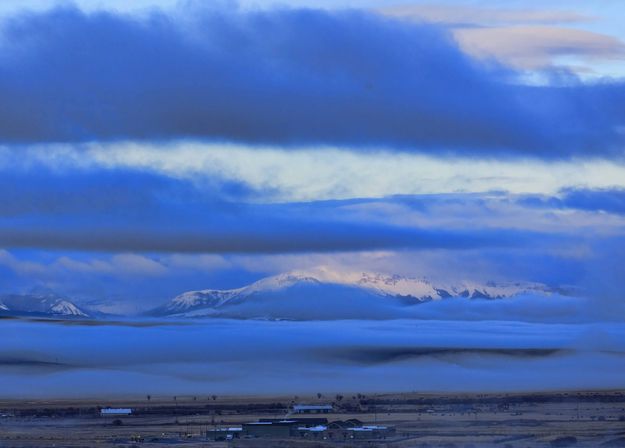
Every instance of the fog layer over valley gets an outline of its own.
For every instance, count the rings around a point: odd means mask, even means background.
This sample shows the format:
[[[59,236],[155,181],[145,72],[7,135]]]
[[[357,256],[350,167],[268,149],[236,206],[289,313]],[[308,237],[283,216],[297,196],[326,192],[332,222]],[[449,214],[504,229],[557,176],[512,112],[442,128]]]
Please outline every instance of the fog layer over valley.
[[[505,391],[610,388],[625,388],[625,329],[621,323],[578,323],[574,324],[501,321],[402,320],[274,321],[212,319],[158,322],[53,321],[5,319],[0,328],[0,373],[3,379],[0,389],[1,397],[93,397],[111,395],[164,394],[268,394],[331,391]]]
[[[222,446],[237,447],[292,446],[291,440],[249,440],[248,424],[298,438],[297,446],[428,446],[511,446],[578,446],[625,445],[625,1],[364,0],[140,0],[0,0],[0,448],[53,446]],[[327,426],[308,421],[254,422],[255,418],[280,417],[291,403],[320,403],[337,399]],[[517,394],[521,397],[474,403],[465,396]],[[341,397],[368,396],[356,406],[341,406]],[[412,406],[427,393],[433,409]],[[133,411],[105,410],[105,418],[93,418],[107,405]],[[452,404],[445,396],[467,394]]]
[[[224,394],[280,394],[284,393],[421,391],[425,392],[518,391],[625,388],[625,328],[617,308],[601,306],[596,298],[575,296],[535,283],[433,283],[422,278],[372,275],[337,276],[333,271],[288,273],[265,278],[231,291],[210,289],[185,292],[152,311],[151,317],[81,317],[52,314],[4,314],[0,327],[0,397],[74,397]],[[10,297],[7,304],[17,309],[19,296]],[[38,295],[23,296],[37,303]]]

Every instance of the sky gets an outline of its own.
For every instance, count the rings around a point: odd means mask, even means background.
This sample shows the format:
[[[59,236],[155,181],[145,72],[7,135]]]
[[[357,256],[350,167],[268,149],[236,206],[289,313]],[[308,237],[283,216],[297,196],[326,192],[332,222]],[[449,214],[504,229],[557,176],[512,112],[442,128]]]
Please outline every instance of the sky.
[[[82,303],[116,303],[147,310],[187,290],[240,287],[262,277],[291,270],[319,267],[460,280],[531,281],[580,289],[599,306],[623,312],[622,292],[625,259],[625,33],[621,25],[625,7],[621,1],[353,1],[228,1],[207,3],[190,1],[5,1],[0,6],[0,294],[48,288]]]

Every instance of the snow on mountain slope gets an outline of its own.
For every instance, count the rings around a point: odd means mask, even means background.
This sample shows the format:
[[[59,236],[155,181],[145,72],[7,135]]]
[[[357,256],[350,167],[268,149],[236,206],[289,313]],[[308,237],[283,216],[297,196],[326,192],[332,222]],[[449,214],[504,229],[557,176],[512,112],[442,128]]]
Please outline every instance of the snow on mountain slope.
[[[226,290],[210,290],[192,291],[184,293],[176,297],[164,307],[164,311],[169,313],[183,312],[197,308],[204,307],[217,307],[223,304],[230,299],[235,297],[244,291],[245,287],[240,289]]]
[[[74,304],[66,300],[59,300],[51,305],[49,308],[49,312],[52,314],[64,315],[79,316],[87,316],[87,314],[82,311]]]
[[[210,289],[183,293],[151,313],[158,315],[199,316],[207,315],[218,316],[286,318],[301,314],[303,308],[307,313],[328,315],[334,312],[337,317],[360,314],[360,309],[367,308],[369,313],[380,305],[408,305],[454,297],[497,299],[530,293],[547,295],[553,292],[544,285],[533,283],[486,283],[462,282],[451,284],[437,284],[426,279],[373,273],[338,272],[322,267],[305,271],[294,271],[265,278],[245,287],[227,290]],[[328,309],[322,313],[318,309],[323,307]],[[376,311],[384,313],[383,308]]]
[[[435,284],[424,278],[415,278],[392,275],[375,274],[363,273],[357,283],[361,286],[379,290],[381,293],[412,297],[422,300],[434,300],[442,298],[455,297],[486,298],[503,298],[530,292],[545,293],[550,291],[543,285],[529,282],[499,283],[490,282],[483,284],[472,282],[461,282],[453,284]]]
[[[57,316],[78,317],[88,317],[88,314],[73,303],[67,299],[50,292],[45,293],[19,294],[8,294],[0,297],[0,310],[6,313],[31,313]]]
[[[300,274],[293,272],[265,278],[249,285],[241,288],[226,290],[220,290],[210,289],[186,292],[176,297],[162,307],[156,309],[152,314],[165,315],[183,313],[198,309],[205,309],[218,308],[241,299],[255,294],[275,292],[291,287],[297,284],[320,284],[321,281],[311,276]]]

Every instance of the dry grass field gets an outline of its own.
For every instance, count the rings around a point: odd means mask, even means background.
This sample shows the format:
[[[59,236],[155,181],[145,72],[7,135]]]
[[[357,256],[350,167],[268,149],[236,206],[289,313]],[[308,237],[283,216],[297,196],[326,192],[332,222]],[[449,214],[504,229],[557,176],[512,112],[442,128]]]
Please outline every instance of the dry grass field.
[[[561,447],[625,447],[625,391],[605,391],[601,392],[562,392],[556,393],[459,395],[409,394],[345,395],[338,401],[336,396],[263,397],[160,397],[101,400],[0,401],[0,444],[1,448],[18,447],[155,447],[159,446],[210,447],[319,447],[323,446],[386,447]],[[336,442],[325,440],[304,440],[293,438],[279,440],[261,439],[241,439],[228,442],[207,440],[206,431],[216,427],[234,426],[261,418],[284,417],[290,404],[296,402],[336,402],[336,413],[323,416],[331,420],[358,419],[366,423],[394,425],[398,431],[394,438],[380,441]],[[99,407],[132,407],[135,415],[119,418],[99,417]]]

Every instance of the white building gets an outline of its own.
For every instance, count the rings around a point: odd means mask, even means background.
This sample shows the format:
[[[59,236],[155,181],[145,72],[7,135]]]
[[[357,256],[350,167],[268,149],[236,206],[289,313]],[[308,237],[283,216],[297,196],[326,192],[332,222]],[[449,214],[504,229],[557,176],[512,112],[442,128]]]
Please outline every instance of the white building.
[[[312,413],[329,413],[333,411],[332,405],[305,405],[302,404],[298,405],[293,405],[293,413],[300,414],[307,413],[311,414]]]

